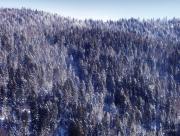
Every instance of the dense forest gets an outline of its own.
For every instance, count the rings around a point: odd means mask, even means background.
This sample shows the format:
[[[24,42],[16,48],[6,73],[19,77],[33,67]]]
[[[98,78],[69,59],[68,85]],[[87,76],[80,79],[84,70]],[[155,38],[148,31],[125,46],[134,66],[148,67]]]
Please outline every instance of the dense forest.
[[[165,19],[153,20],[121,19],[117,21],[85,20],[79,20],[41,11],[26,9],[8,9],[4,8],[0,10],[0,133],[4,136],[156,136],[178,136],[180,133],[180,20],[175,18],[170,20]]]

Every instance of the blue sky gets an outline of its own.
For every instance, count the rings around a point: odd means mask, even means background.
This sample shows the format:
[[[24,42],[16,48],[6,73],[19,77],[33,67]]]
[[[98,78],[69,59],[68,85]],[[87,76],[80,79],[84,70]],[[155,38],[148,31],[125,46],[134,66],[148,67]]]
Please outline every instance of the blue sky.
[[[117,20],[121,18],[129,18],[131,17],[143,19],[152,18],[163,18],[165,17],[170,18],[177,17],[175,18],[180,18],[180,0],[0,0],[0,7],[10,7],[19,8],[24,7],[33,9],[37,9],[47,11],[53,13],[57,13],[64,16],[69,16],[81,19],[89,18],[96,19],[108,20],[109,19],[113,20]]]

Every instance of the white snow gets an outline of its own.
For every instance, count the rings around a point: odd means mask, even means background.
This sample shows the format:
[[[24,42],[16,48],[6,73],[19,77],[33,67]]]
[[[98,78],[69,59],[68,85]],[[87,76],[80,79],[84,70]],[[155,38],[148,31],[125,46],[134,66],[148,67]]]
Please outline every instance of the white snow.
[[[5,116],[1,115],[0,117],[0,121],[4,121],[5,120]]]
[[[27,111],[25,112],[30,113],[30,110],[25,108],[21,110],[23,111],[21,112],[23,112]]]
[[[156,85],[151,84],[150,86],[149,84],[149,89],[154,90],[155,86]]]
[[[178,120],[180,120],[180,115],[178,115]]]

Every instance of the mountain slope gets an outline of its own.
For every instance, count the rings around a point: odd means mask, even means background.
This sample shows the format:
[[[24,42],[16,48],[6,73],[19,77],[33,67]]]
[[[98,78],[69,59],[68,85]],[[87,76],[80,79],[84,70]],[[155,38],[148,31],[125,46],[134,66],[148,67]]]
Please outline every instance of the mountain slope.
[[[180,20],[176,19],[170,20],[155,20],[139,21],[135,19],[124,20],[124,19],[114,22],[110,21],[106,22],[89,20],[82,21],[74,19],[61,17],[40,11],[34,11],[27,9],[1,9],[0,12],[0,110],[0,132],[9,135],[15,135],[20,136],[28,135],[32,136],[59,135],[68,135],[73,136],[88,135],[92,136],[96,135],[100,136],[115,135],[176,135],[180,134],[180,60]]]

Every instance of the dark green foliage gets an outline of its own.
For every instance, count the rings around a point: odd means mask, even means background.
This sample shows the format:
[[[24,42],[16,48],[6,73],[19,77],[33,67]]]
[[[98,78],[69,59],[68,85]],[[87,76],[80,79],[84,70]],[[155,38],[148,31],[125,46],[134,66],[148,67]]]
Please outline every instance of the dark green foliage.
[[[72,124],[71,122],[68,130],[69,134],[67,135],[72,136],[84,136],[83,132],[82,131],[82,127],[81,129],[79,125],[74,123],[73,121]]]

